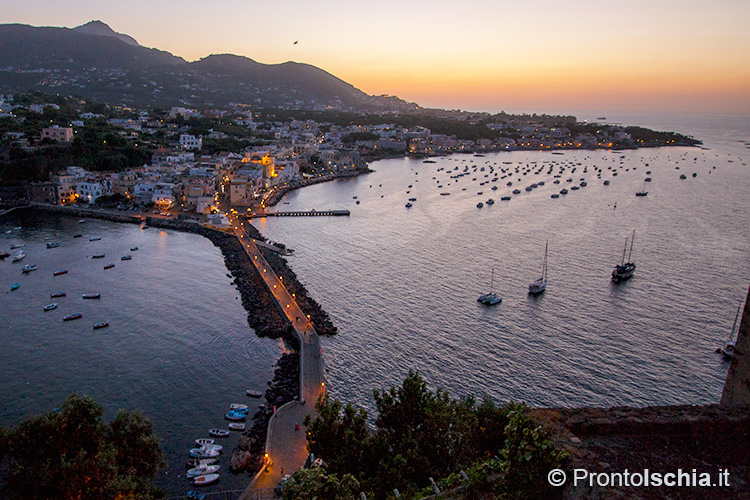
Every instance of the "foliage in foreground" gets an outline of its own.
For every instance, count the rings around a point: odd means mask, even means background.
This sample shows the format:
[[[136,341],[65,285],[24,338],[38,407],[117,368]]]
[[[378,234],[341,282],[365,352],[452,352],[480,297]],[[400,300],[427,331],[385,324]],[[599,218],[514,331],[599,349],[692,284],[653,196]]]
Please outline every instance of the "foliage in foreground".
[[[287,500],[307,499],[312,500],[347,500],[359,498],[360,485],[353,475],[347,474],[340,478],[334,474],[327,474],[321,467],[311,469],[300,469],[284,484],[282,492],[282,499]]]
[[[543,430],[533,423],[526,406],[513,404],[498,406],[487,397],[479,404],[472,398],[454,400],[441,390],[431,391],[419,374],[410,372],[400,387],[374,393],[378,414],[373,432],[367,426],[368,413],[322,395],[316,405],[319,416],[308,422],[308,450],[326,463],[326,481],[337,481],[347,475],[354,476],[369,499],[392,498],[394,487],[406,498],[419,498],[432,494],[429,477],[439,482],[441,491],[463,485],[466,498],[543,498],[554,495],[547,486],[546,473],[565,459],[564,453],[555,449]],[[463,469],[469,476],[468,484],[459,473]],[[309,498],[304,495],[287,496],[283,498]]]
[[[5,491],[13,498],[34,500],[128,498],[150,499],[163,497],[163,493],[151,481],[157,470],[164,465],[158,439],[153,432],[152,423],[137,410],[132,413],[120,411],[109,426],[102,422],[103,408],[92,399],[72,394],[60,409],[36,416],[27,417],[15,428],[3,430],[0,440],[0,458],[8,459],[9,471],[5,479]]]

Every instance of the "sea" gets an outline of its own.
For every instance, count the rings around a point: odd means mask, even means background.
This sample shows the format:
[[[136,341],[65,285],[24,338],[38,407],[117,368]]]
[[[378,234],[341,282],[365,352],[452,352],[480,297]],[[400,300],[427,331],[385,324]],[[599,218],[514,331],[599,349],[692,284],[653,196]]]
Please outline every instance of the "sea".
[[[534,407],[699,404],[719,402],[728,364],[714,351],[729,339],[736,311],[750,285],[750,149],[750,116],[597,112],[577,117],[679,132],[703,140],[703,146],[614,151],[510,152],[448,155],[429,159],[389,159],[371,163],[374,173],[312,186],[289,193],[275,208],[279,210],[348,209],[350,217],[257,218],[253,223],[265,236],[296,250],[287,260],[311,294],[331,316],[340,334],[322,340],[328,390],[337,398],[374,412],[373,390],[389,388],[414,369],[434,388],[449,391],[454,397],[487,396],[498,402],[522,401]],[[224,427],[229,403],[244,402],[254,411],[259,401],[246,398],[245,389],[263,390],[284,347],[282,342],[258,338],[248,326],[237,290],[218,248],[200,236],[165,230],[46,214],[41,219],[16,211],[0,219],[0,250],[8,251],[11,243],[23,243],[27,257],[18,263],[0,260],[0,362],[5,378],[0,391],[0,426],[14,426],[26,416],[58,408],[72,392],[90,396],[104,406],[107,421],[120,409],[141,411],[152,419],[169,464],[156,479],[171,497],[192,489],[184,476],[188,448],[211,427]],[[632,279],[615,285],[609,277],[635,231],[631,258],[638,266]],[[220,483],[202,491],[242,490],[250,478],[226,473],[229,453],[224,452]],[[528,296],[527,288],[542,272],[545,244],[548,248],[548,289],[540,296]],[[476,301],[491,286],[504,300],[491,308]],[[82,311],[82,319],[64,322],[62,316]],[[22,264],[37,264],[38,270],[21,275]],[[239,439],[234,435],[220,443],[230,450]],[[82,300],[83,293],[101,293],[100,300]],[[94,323],[109,321],[110,327],[94,331]],[[57,301],[56,310],[44,312],[43,306]],[[60,242],[59,248],[46,249],[47,242]],[[63,291],[64,298],[51,299],[49,294]],[[564,187],[570,192],[552,199]]]

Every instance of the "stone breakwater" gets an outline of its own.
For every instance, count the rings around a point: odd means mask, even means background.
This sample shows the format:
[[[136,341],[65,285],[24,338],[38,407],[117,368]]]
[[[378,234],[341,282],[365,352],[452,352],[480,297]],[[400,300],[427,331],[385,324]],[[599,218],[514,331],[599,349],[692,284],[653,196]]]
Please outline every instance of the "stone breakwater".
[[[271,207],[275,205],[289,192],[300,188],[341,178],[349,178],[372,172],[369,168],[361,170],[354,170],[343,172],[338,172],[332,175],[327,175],[323,177],[314,178],[296,181],[286,186],[280,188],[265,200],[265,207]]]
[[[268,427],[268,423],[274,412],[274,407],[279,408],[286,403],[295,399],[299,393],[299,354],[295,352],[283,354],[276,364],[273,381],[267,382],[269,386],[265,393],[265,402],[253,416],[253,425],[243,433],[236,448],[232,452],[229,468],[234,474],[246,471],[253,476],[261,469],[264,453]]]

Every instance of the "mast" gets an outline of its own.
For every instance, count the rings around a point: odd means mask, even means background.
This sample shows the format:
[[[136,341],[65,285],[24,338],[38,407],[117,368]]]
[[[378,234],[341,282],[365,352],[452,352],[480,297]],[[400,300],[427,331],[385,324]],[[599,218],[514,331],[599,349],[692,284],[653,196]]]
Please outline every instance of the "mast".
[[[628,263],[631,263],[631,257],[634,239],[635,231],[634,229],[630,243],[630,249],[628,255]]]
[[[547,271],[547,263],[548,243],[548,239],[545,245],[545,253],[544,257],[543,270],[542,277],[544,281],[546,281]]]
[[[491,295],[493,291],[494,275],[494,266],[492,269],[491,280],[490,293]]]
[[[628,239],[626,236],[626,240],[624,248],[623,253],[622,259],[621,266],[624,266],[625,262],[625,254],[627,249],[628,243]]]

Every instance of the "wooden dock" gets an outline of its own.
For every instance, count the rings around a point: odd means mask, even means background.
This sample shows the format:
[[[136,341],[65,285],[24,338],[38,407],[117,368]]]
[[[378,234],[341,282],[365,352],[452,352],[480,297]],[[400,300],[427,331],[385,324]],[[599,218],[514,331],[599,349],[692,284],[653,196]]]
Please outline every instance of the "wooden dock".
[[[268,212],[248,215],[248,218],[275,217],[290,217],[313,216],[350,216],[350,210],[324,210],[320,211],[314,210],[308,211],[284,211]]]

